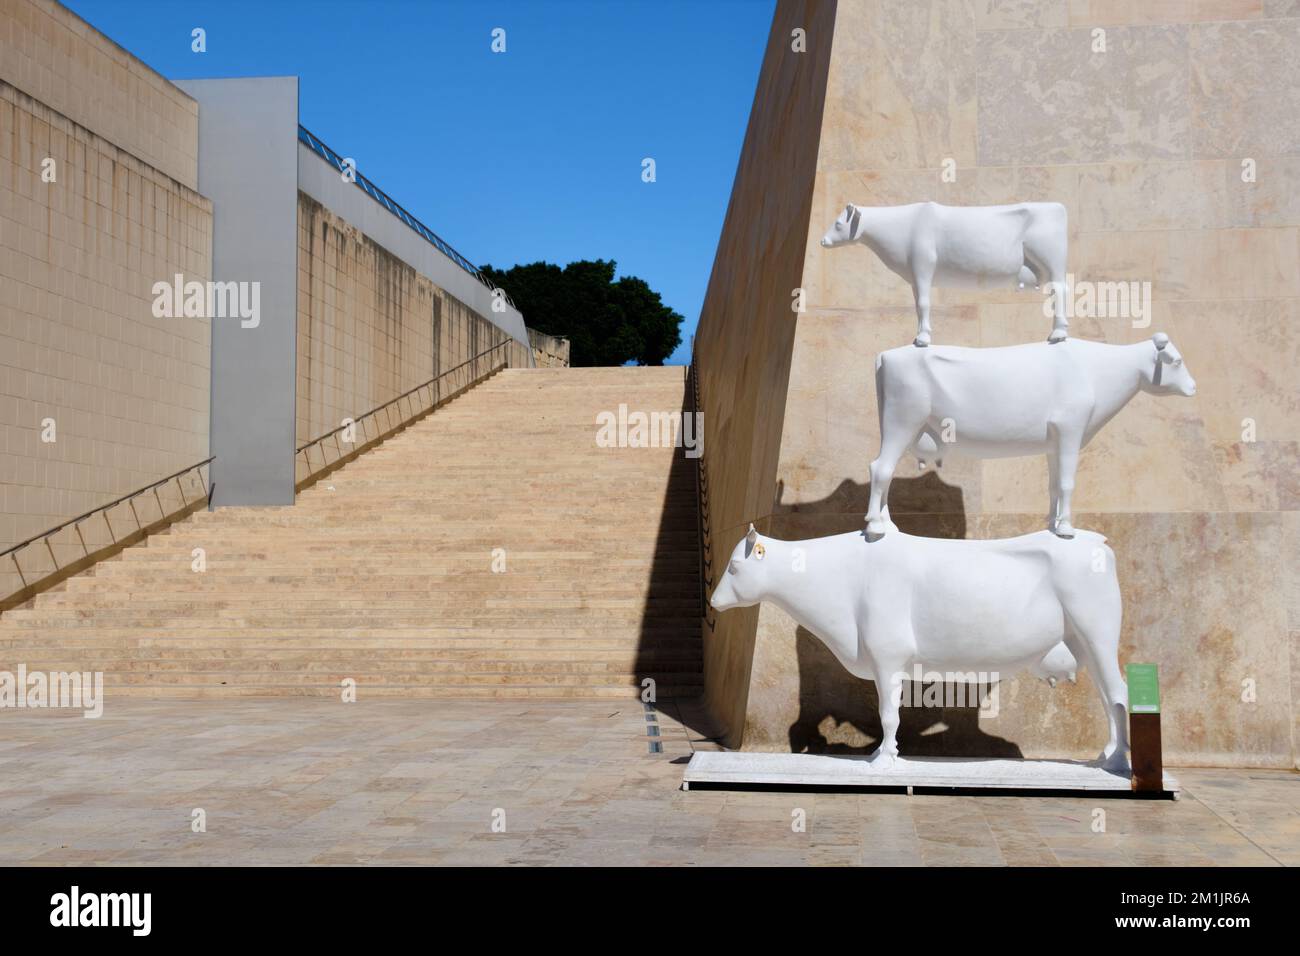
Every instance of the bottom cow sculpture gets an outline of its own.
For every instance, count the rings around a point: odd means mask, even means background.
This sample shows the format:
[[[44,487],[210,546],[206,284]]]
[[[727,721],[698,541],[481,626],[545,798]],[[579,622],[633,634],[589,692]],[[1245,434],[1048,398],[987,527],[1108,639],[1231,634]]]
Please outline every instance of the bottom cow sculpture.
[[[1003,678],[1026,668],[1041,676],[1060,674],[1074,662],[1089,670],[1099,691],[1109,726],[1109,740],[1099,759],[1104,767],[1119,772],[1127,771],[1127,690],[1118,662],[1122,609],[1113,553],[1100,534],[1083,531],[1066,540],[1047,531],[1001,540],[948,540],[893,533],[869,542],[863,531],[800,541],[784,541],[759,535],[752,526],[737,547],[709,602],[719,611],[771,601],[824,642],[850,674],[877,682],[883,738],[872,759],[890,764],[898,754],[897,737],[903,681],[914,667],[951,673],[994,672]]]

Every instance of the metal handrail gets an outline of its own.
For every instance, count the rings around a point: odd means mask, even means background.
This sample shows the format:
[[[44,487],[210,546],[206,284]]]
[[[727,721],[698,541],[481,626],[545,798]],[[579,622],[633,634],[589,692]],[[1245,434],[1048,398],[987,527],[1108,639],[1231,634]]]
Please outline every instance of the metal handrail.
[[[442,379],[515,341],[509,337],[461,363],[377,406],[351,420],[307,442],[296,449],[295,456],[303,454],[308,470],[312,467],[310,455],[305,453],[312,447],[320,445],[331,438],[335,438],[336,449],[341,457],[345,455],[337,439],[338,434],[350,427],[376,416],[381,412],[385,413],[387,428],[381,435],[416,417],[420,412],[413,410],[412,396],[424,389],[431,389],[427,408],[436,405],[438,399],[432,389]],[[405,419],[399,418],[396,426],[390,417],[386,411],[404,400],[408,402],[408,412]],[[467,384],[472,384],[508,366],[508,361],[496,365],[483,375]],[[364,440],[359,444],[363,445],[372,440],[363,427]],[[330,464],[321,452],[322,467]],[[421,405],[421,410],[425,409],[426,405]]]
[[[0,558],[11,557],[25,586],[26,579],[18,562],[17,553],[32,544],[44,539],[56,570],[62,570],[49,542],[52,536],[71,526],[75,526],[85,554],[88,558],[91,553],[80,531],[80,523],[100,513],[104,513],[111,540],[116,543],[117,539],[107,515],[107,511],[125,502],[131,503],[138,530],[143,530],[143,526],[134,508],[134,499],[152,490],[164,517],[166,513],[156,489],[175,480],[185,507],[190,506],[179,479],[184,475],[197,470],[200,482],[204,489],[204,496],[210,498],[210,484],[203,482],[202,469],[216,459],[214,455],[203,460],[66,521],[52,528],[31,537],[0,552]]]
[[[515,307],[507,292],[495,285],[469,260],[371,181],[353,167],[345,163],[343,158],[300,124],[298,139],[341,172],[347,172],[354,177],[354,184],[427,241],[494,293],[499,291],[510,307]]]
[[[699,568],[701,617],[712,632],[717,624],[709,618],[708,588],[713,584],[711,573],[711,533],[709,517],[707,473],[703,453],[696,460],[697,526],[699,538]],[[690,369],[692,410],[698,415],[702,414],[700,399],[698,367],[692,343],[692,352]]]

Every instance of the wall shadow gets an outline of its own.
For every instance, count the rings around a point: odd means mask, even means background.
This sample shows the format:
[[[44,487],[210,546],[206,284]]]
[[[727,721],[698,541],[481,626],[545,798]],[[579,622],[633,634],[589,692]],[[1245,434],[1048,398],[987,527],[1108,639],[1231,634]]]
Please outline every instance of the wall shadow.
[[[655,704],[667,707],[692,731],[710,740],[718,733],[702,707],[693,705],[703,693],[704,650],[701,623],[705,613],[701,566],[701,533],[697,470],[700,459],[687,457],[684,448],[674,449],[669,469],[641,621],[634,667],[636,682],[643,695],[645,679],[654,680]],[[681,411],[694,412],[694,393],[684,367]]]
[[[962,492],[959,487],[945,483],[936,471],[930,470],[923,475],[912,478],[895,478],[890,485],[889,504],[891,519],[905,533],[934,537],[961,539],[966,536],[967,526]],[[813,537],[862,530],[870,499],[870,482],[860,483],[845,478],[829,496],[813,502],[784,503],[785,488],[783,480],[776,483],[773,516],[805,515],[820,528]]]
[[[876,684],[850,675],[819,639],[802,627],[796,631],[796,651],[800,676],[798,717],[788,730],[791,753],[868,754],[875,750],[881,737]],[[902,707],[897,738],[902,756],[1023,757],[1021,750],[1014,742],[984,732],[978,721],[978,706],[950,707]],[[958,699],[955,685],[943,684],[944,699]]]

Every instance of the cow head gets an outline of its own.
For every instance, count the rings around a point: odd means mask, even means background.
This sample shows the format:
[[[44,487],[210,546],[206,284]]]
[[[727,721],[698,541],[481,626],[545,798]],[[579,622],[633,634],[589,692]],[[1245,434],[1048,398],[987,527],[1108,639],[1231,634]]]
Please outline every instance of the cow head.
[[[1145,364],[1142,376],[1142,389],[1153,394],[1180,394],[1189,398],[1196,394],[1196,384],[1186,367],[1180,353],[1165,333],[1156,333],[1151,340],[1154,347],[1150,361]]]
[[[736,607],[748,607],[759,603],[765,595],[767,566],[763,563],[767,553],[767,546],[751,523],[747,534],[734,549],[726,571],[710,598],[710,603],[716,610],[723,611]]]
[[[858,235],[861,217],[859,209],[850,203],[819,242],[822,247],[831,248],[855,241]]]

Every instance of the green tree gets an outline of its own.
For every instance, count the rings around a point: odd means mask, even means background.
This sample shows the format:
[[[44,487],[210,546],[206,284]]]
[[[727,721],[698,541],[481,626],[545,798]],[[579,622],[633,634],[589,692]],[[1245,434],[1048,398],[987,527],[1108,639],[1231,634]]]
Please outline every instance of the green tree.
[[[517,265],[503,271],[486,264],[480,268],[490,281],[507,292],[532,329],[570,339],[570,363],[575,366],[615,366],[634,361],[642,365],[661,365],[681,342],[680,325],[684,317],[664,304],[659,294],[640,278],[626,276],[615,280],[616,264],[613,260],[581,260],[563,267],[542,261]]]

